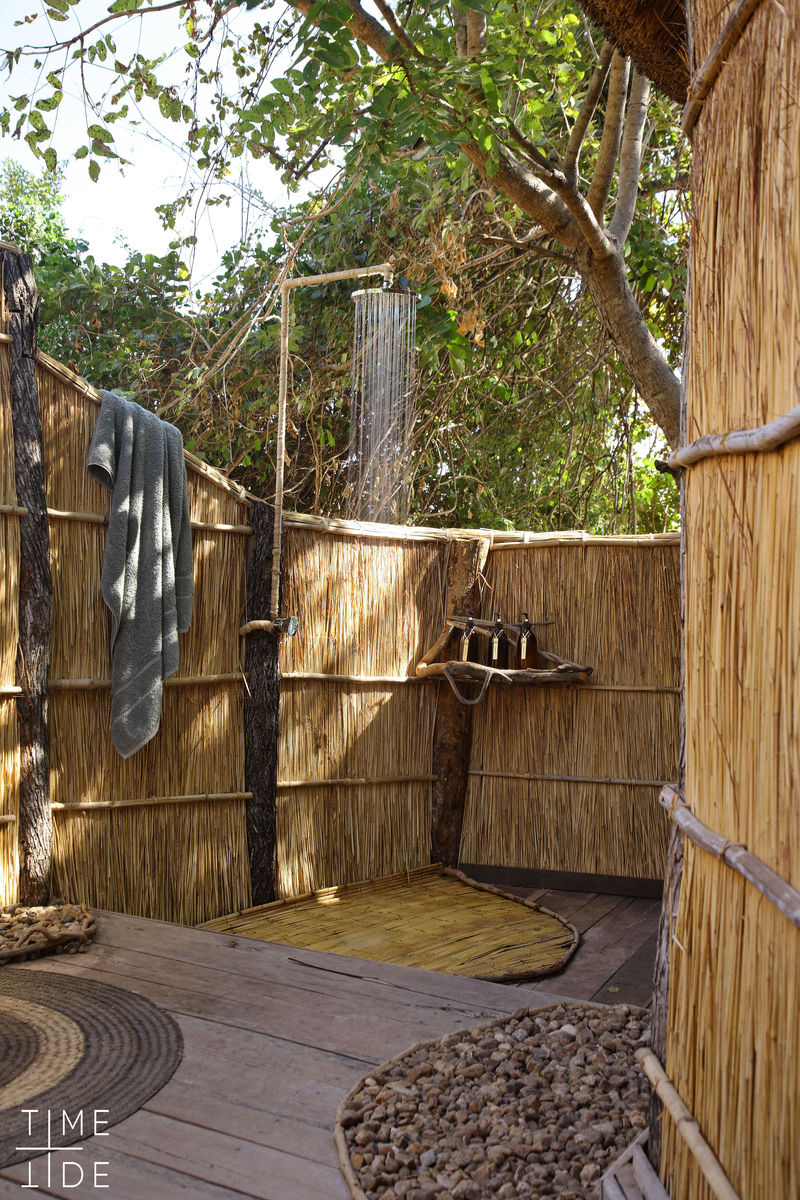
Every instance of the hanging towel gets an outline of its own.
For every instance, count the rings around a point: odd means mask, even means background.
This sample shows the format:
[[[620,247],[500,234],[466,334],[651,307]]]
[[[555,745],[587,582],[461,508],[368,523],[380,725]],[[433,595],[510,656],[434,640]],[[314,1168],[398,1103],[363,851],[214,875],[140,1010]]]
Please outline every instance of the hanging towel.
[[[112,673],[111,739],[122,757],[128,758],[153,737],[160,724],[163,680],[177,671],[179,659],[178,634],[189,627],[193,602],[191,534],[183,444],[179,430],[139,405],[110,392],[103,392],[101,410],[90,448],[87,466],[92,477],[113,493],[101,581],[102,595],[113,616],[111,639]]]

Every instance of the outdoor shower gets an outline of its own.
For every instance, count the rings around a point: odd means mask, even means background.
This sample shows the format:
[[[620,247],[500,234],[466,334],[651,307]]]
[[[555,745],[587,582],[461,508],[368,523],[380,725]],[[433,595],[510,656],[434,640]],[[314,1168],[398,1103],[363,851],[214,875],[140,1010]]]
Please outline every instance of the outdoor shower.
[[[355,307],[352,365],[353,374],[350,417],[351,437],[348,465],[348,515],[356,519],[381,522],[398,522],[406,517],[409,491],[408,454],[414,415],[414,356],[417,298],[415,293],[386,288],[357,291],[352,296]]]
[[[413,415],[413,370],[417,295],[391,288],[395,263],[390,261],[379,265],[286,279],[281,286],[281,326],[274,528],[271,577],[270,623],[276,632],[289,632],[290,618],[279,618],[284,472],[289,349],[290,291],[296,287],[383,275],[383,287],[354,292],[355,315],[350,445],[348,455],[348,487],[349,515],[361,520],[380,521],[397,520],[404,516],[408,492],[407,458]]]

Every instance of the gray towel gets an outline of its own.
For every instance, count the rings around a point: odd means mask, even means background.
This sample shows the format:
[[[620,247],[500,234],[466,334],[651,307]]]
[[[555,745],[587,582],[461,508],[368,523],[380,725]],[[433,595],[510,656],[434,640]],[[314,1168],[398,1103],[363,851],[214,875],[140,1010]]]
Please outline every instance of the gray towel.
[[[125,759],[151,739],[158,730],[161,715],[162,681],[177,670],[179,660],[178,633],[188,629],[192,611],[192,550],[183,444],[180,431],[140,406],[110,392],[102,392],[102,405],[86,465],[93,478],[112,492],[112,504],[101,579],[102,595],[112,614],[112,740]]]

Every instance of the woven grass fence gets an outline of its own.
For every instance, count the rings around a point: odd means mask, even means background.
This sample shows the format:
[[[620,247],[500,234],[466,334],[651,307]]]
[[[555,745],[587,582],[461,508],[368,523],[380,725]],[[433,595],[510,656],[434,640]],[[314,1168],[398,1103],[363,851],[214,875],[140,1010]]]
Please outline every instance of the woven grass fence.
[[[243,680],[241,675],[239,630],[243,616],[246,537],[242,533],[196,526],[242,526],[248,510],[238,498],[209,476],[189,468],[188,481],[193,533],[195,602],[191,627],[181,639],[179,673],[165,685],[161,727],[155,738],[127,761],[119,757],[110,740],[109,617],[101,596],[100,581],[110,495],[90,478],[84,466],[99,408],[90,389],[64,368],[43,358],[38,373],[53,582],[53,629],[49,683],[50,783],[54,815],[53,890],[55,895],[140,915],[194,924],[249,903],[249,871],[244,817]]]
[[[795,889],[800,889],[800,671],[800,575],[798,571],[797,514],[800,509],[800,445],[796,440],[768,453],[706,458],[687,470],[686,696],[687,716],[685,803],[700,820],[731,843],[742,843]],[[791,411],[800,401],[800,110],[800,2],[761,4],[725,60],[695,127],[693,266],[687,399],[689,439],[763,425]],[[796,1064],[800,1059],[800,931],[729,866],[687,842],[685,871],[671,957],[669,1036],[666,1069],[741,1197],[800,1196],[800,1108]],[[704,1200],[712,1194],[670,1119],[665,1117],[661,1175],[672,1194],[686,1200]],[[696,0],[692,23],[699,69],[731,10]]]
[[[489,618],[499,609],[509,621],[528,610],[532,620],[553,620],[553,624],[536,630],[541,648],[595,668],[588,684],[558,688],[493,688],[476,713],[461,853],[462,862],[657,880],[663,873],[669,823],[658,803],[659,783],[677,778],[680,680],[679,548],[677,537],[576,540],[569,535],[538,544],[501,547],[489,552],[482,616]]]
[[[298,614],[301,632],[282,646],[277,837],[278,894],[286,898],[323,887],[381,876],[428,864],[430,852],[431,768],[437,685],[414,678],[414,667],[444,625],[447,541],[441,535],[410,541],[399,529],[395,538],[331,533],[290,523],[284,542],[284,612]]]
[[[18,617],[19,516],[12,511],[16,506],[13,435],[11,420],[9,376],[9,344],[4,334],[0,339],[0,558],[4,564],[0,575],[0,905],[12,903],[17,899],[18,871],[18,846],[16,820],[18,809],[19,768],[19,749],[15,695]]]

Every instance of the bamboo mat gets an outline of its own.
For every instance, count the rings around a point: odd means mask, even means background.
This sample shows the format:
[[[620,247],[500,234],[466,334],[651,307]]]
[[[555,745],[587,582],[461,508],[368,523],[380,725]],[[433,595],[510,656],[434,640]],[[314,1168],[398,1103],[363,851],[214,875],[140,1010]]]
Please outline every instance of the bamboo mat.
[[[486,980],[513,981],[543,977],[560,969],[577,949],[578,931],[560,917],[521,898],[475,882],[460,873],[432,866],[370,881],[321,890],[305,896],[262,906],[204,923],[201,928],[234,933],[273,942]]]

